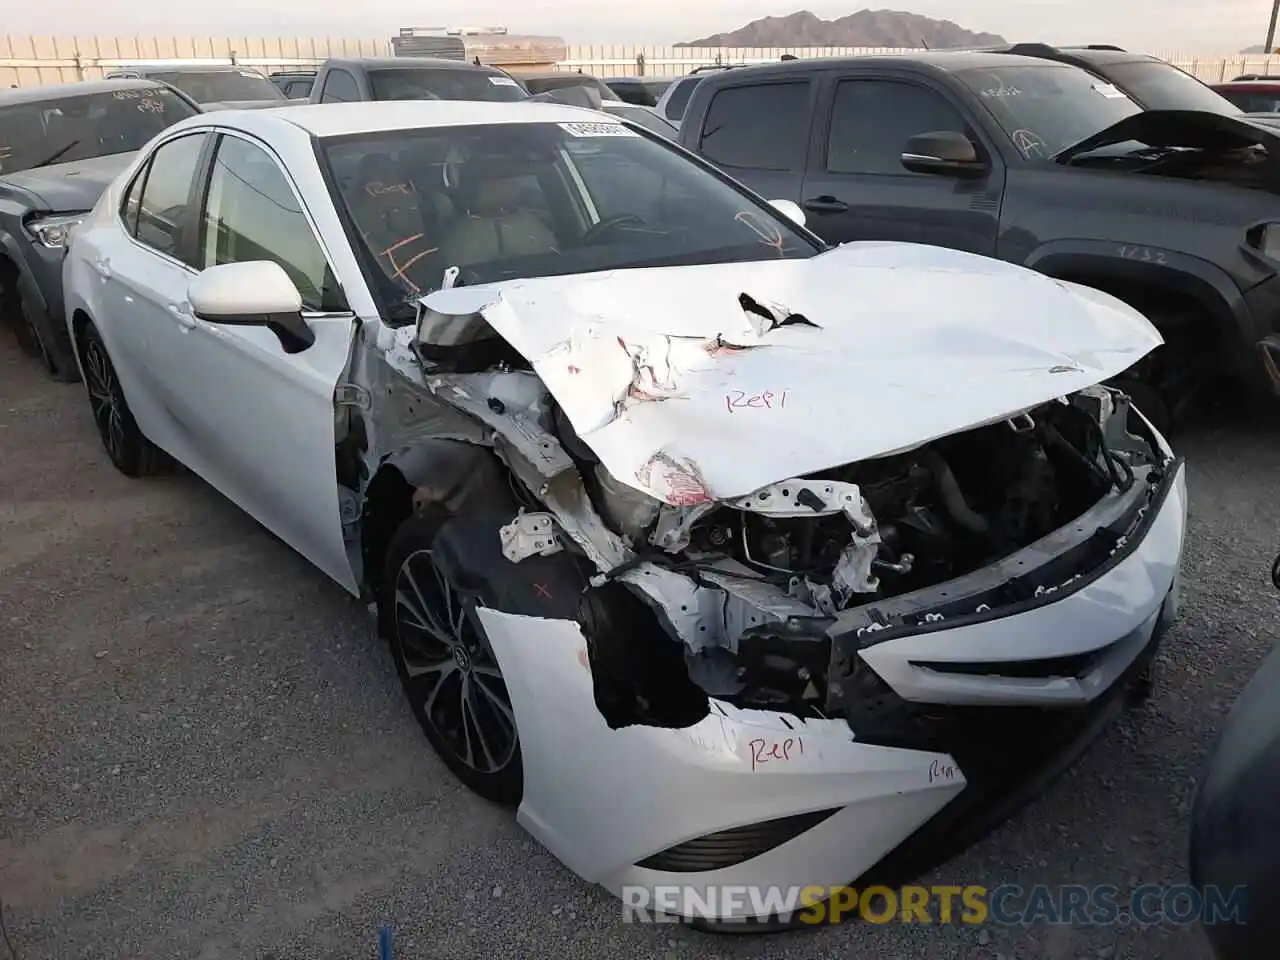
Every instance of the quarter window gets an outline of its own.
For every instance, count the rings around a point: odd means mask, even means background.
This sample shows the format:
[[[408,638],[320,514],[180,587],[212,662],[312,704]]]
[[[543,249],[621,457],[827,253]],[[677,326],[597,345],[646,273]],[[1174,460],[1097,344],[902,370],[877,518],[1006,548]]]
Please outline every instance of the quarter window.
[[[142,243],[192,266],[190,244],[185,242],[184,232],[190,223],[189,212],[191,190],[207,134],[200,133],[177,138],[161,145],[152,157],[138,207],[136,237]]]
[[[327,74],[322,91],[321,102],[358,102],[360,98],[358,87],[353,76],[344,70],[333,70]]]
[[[705,118],[700,145],[703,156],[721,166],[765,171],[793,171],[802,169],[809,126],[809,84],[806,80],[730,87],[715,93]]]
[[[291,187],[273,158],[259,147],[237,137],[223,136],[215,153],[200,243],[202,269],[233,262],[270,261],[279,264],[296,284],[305,308],[313,310],[338,309],[331,291],[336,289],[325,255]]]
[[[955,107],[938,92],[919,85],[895,81],[851,80],[838,83],[834,100],[827,152],[827,170],[832,173],[894,175],[912,175],[902,165],[901,156],[909,138],[920,134],[942,131],[967,132],[967,125]]]
[[[140,202],[143,187],[148,171],[145,164],[142,169],[137,173],[128,188],[121,203],[120,214],[127,232],[132,236],[136,236],[137,232]]]

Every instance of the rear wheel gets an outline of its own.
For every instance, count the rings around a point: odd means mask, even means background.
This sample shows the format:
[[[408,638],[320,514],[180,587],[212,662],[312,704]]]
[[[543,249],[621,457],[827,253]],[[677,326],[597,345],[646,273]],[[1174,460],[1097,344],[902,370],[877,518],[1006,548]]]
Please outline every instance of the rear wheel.
[[[99,333],[92,325],[87,325],[80,336],[80,347],[86,388],[94,421],[105,449],[114,466],[127,476],[136,478],[158,473],[166,461],[165,455],[142,434],[129,408],[114,367]]]
[[[477,598],[459,587],[438,562],[432,546],[445,518],[415,516],[403,522],[390,543],[379,599],[381,618],[390,628],[391,649],[405,695],[427,739],[450,770],[475,793],[494,802],[515,807],[523,793],[523,767],[515,718],[501,669],[476,615]]]

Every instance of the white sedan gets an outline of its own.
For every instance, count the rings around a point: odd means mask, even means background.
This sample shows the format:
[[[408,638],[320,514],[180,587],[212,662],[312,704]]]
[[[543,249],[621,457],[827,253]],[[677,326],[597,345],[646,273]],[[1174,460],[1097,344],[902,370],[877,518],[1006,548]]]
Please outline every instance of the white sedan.
[[[374,601],[411,708],[440,758],[480,796],[519,806],[519,821],[577,873],[622,895],[674,886],[692,894],[672,909],[713,922],[779,913],[779,902],[717,896],[727,885],[824,886],[915,873],[982,833],[1070,761],[1134,687],[1176,611],[1186,506],[1183,464],[1124,396],[1102,385],[1160,344],[1148,321],[1114,298],[986,258],[924,246],[868,242],[826,250],[790,204],[770,205],[673,145],[600,114],[554,104],[396,102],[213,113],[176,124],[145,148],[71,237],[64,274],[68,322],[101,438],[114,465],[134,477],[180,460],[355,595]]]

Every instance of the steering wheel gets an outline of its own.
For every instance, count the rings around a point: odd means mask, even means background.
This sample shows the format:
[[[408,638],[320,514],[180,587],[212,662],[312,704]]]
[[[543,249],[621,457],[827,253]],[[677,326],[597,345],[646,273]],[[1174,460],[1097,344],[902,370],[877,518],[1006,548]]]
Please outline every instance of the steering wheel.
[[[639,215],[632,213],[619,213],[602,219],[591,227],[586,230],[581,239],[582,245],[588,245],[594,242],[611,231],[626,226],[642,226],[646,223]]]

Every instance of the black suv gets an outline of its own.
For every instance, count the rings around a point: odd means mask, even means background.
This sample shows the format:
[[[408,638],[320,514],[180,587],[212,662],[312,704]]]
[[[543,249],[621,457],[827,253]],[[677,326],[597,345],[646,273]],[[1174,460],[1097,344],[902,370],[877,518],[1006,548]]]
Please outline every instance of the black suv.
[[[1034,57],[1080,67],[1113,84],[1146,110],[1194,109],[1220,113],[1226,115],[1238,115],[1241,110],[1206,84],[1172,64],[1148,55],[1129,52],[1118,46],[1103,44],[1080,46],[1056,47],[1041,43],[1019,43],[984,51]]]
[[[1126,384],[1144,409],[1163,420],[1188,403],[1213,372],[1225,372],[1257,394],[1271,396],[1280,386],[1280,128],[1210,111],[1147,111],[1100,77],[1065,63],[994,52],[939,52],[911,55],[794,61],[709,74],[696,86],[681,128],[680,143],[768,198],[795,201],[805,210],[809,225],[824,241],[893,240],[926,243],[993,256],[1111,293],[1141,310],[1159,327],[1168,343],[1132,372]]]

